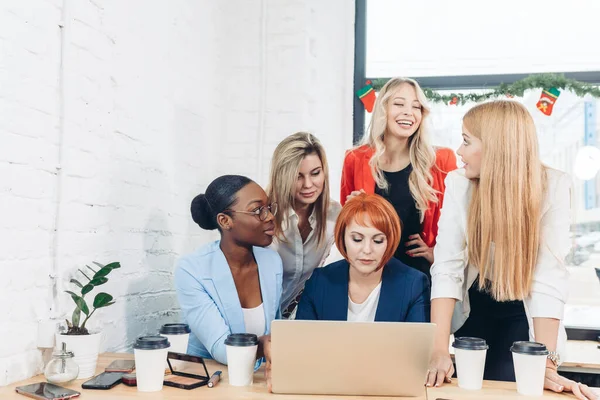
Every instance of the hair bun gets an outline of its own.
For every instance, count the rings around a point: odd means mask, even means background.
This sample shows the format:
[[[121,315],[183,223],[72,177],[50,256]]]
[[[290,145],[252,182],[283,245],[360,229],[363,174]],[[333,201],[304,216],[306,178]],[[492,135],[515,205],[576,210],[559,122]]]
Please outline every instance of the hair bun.
[[[217,229],[217,225],[212,215],[211,209],[205,194],[200,194],[194,198],[191,204],[191,212],[193,220],[202,228],[206,230],[212,230]]]

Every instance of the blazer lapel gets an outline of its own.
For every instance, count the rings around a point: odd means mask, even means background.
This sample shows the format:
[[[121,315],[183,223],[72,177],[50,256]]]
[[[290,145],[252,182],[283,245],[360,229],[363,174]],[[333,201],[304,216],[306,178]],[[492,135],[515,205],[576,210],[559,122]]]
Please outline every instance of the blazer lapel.
[[[369,163],[370,159],[374,152],[366,152],[360,160],[360,165],[355,170],[359,171],[360,177],[358,175],[359,183],[356,190],[364,189],[366,193],[371,194],[375,193],[375,181],[373,177]]]
[[[331,277],[333,285],[328,289],[328,293],[325,294],[325,301],[323,318],[321,319],[339,321],[346,321],[348,313],[348,294],[349,272],[349,266],[347,262],[337,270],[340,271]]]
[[[282,272],[274,272],[269,260],[264,258],[265,253],[253,251],[258,267],[259,278],[266,324],[266,333],[270,333],[270,322],[276,318],[278,308],[279,308],[277,292],[282,286]]]
[[[393,272],[392,268],[388,268],[387,265],[383,268],[382,277],[382,283],[379,300],[374,321],[399,322],[404,317],[405,311],[404,298],[406,294],[403,285],[398,285],[397,278]],[[398,308],[402,306],[402,310]]]
[[[215,286],[217,295],[221,302],[223,316],[227,321],[232,333],[245,333],[245,328],[244,319],[241,305],[230,268],[223,253],[220,248],[215,253],[215,259],[211,266],[212,270],[213,282]]]

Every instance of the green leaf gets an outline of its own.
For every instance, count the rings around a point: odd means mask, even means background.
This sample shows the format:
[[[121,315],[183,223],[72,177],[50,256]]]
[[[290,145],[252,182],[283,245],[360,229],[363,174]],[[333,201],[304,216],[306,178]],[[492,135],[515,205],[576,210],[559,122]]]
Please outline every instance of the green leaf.
[[[89,309],[87,305],[87,304],[83,298],[79,298],[79,303],[77,304],[78,306],[85,315],[89,315]]]
[[[65,291],[70,294],[73,300],[76,304],[77,306],[85,315],[89,315],[89,309],[84,299],[76,294],[70,291]]]
[[[89,284],[94,286],[98,286],[103,284],[107,282],[108,280],[108,278],[104,277],[101,277],[97,278],[91,280]]]
[[[77,326],[79,326],[80,320],[81,310],[78,308],[77,308],[73,311],[72,318],[72,325]]]
[[[106,266],[98,271],[93,277],[93,279],[104,277],[109,274],[112,270],[112,268]]]
[[[83,287],[81,291],[82,295],[83,296],[84,296],[88,293],[93,290],[94,286],[91,281],[90,283],[89,283]]]
[[[110,267],[112,269],[116,269],[121,268],[120,263],[118,262],[113,262],[108,264],[107,263],[106,267]]]
[[[101,268],[108,267],[109,267],[112,269],[117,269],[121,267],[119,262],[112,262],[106,265],[103,265],[99,263],[94,261],[93,263]]]
[[[83,288],[83,286],[80,282],[75,279],[71,279],[70,282],[76,285],[80,288]]]
[[[113,298],[110,294],[102,292],[100,292],[95,296],[93,304],[94,307],[97,308],[105,307],[109,305],[113,299]]]

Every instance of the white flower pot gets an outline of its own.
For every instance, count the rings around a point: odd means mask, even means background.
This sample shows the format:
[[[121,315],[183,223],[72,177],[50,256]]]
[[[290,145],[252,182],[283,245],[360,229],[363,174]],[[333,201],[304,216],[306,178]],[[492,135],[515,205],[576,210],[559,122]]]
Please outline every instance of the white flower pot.
[[[56,348],[59,349],[62,347],[62,342],[66,342],[67,351],[70,351],[74,353],[74,360],[79,367],[79,373],[76,379],[84,379],[89,378],[95,375],[98,356],[102,336],[101,332],[85,335],[72,335],[56,334]]]

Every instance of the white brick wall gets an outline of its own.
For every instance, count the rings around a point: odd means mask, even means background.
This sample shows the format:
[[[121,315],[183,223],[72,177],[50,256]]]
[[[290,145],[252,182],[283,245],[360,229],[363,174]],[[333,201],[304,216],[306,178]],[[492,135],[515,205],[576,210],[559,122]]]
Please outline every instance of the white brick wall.
[[[136,336],[156,330],[163,323],[180,319],[171,279],[176,257],[215,237],[195,227],[189,215],[189,203],[217,174],[242,173],[266,184],[272,151],[280,139],[298,130],[310,130],[324,142],[330,160],[334,198],[338,197],[343,151],[350,146],[352,134],[352,76],[354,3],[344,0],[319,1],[237,0],[218,2],[207,0],[127,0],[6,0],[0,3],[0,243],[0,386],[42,372],[42,353],[36,346],[37,322],[52,315],[63,317],[72,313],[71,299],[63,293],[76,269],[94,260],[101,262],[121,261],[123,269],[113,272],[103,289],[117,297],[117,304],[95,314],[89,327],[104,330],[103,350],[126,351]],[[52,296],[49,274],[58,273],[57,296]],[[59,25],[64,16],[63,37]]]
[[[56,180],[58,121],[58,77],[60,54],[60,42],[57,24],[60,19],[60,9],[50,2],[36,2],[35,8],[26,6],[25,2],[11,1],[0,4],[0,238],[2,249],[0,256],[0,385],[30,376],[42,368],[41,353],[36,347],[37,320],[48,313],[47,295],[50,266]]]

